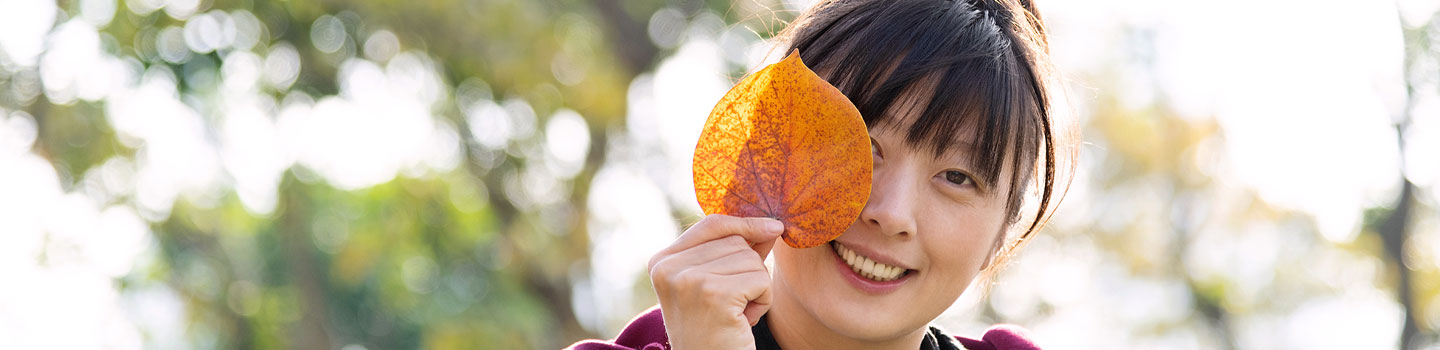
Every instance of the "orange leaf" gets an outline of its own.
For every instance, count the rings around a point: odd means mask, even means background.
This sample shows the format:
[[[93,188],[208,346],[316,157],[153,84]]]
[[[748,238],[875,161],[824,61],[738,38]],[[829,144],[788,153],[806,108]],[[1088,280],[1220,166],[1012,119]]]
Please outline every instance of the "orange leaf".
[[[705,213],[747,217],[770,217],[785,223],[784,241],[792,247],[806,248],[820,245],[840,236],[857,218],[869,196],[872,166],[868,133],[859,111],[841,92],[806,67],[795,51],[783,60],[748,76],[731,89],[713,109],[706,123],[695,152],[693,173],[697,199]]]

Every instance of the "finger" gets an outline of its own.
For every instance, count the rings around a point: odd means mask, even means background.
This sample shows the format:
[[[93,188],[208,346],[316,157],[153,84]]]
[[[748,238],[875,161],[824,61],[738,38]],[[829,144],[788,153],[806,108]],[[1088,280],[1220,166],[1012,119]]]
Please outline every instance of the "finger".
[[[767,292],[760,297],[765,301],[755,301],[749,302],[743,312],[750,326],[755,326],[763,315],[767,313],[770,307],[770,294]]]
[[[771,305],[771,294],[769,292],[772,280],[768,273],[760,272],[750,272],[741,275],[737,275],[736,283],[744,289],[744,295],[747,301],[742,313],[750,326],[754,326],[765,313],[767,313]]]
[[[784,231],[784,225],[780,221],[770,218],[742,218],[719,214],[713,214],[707,216],[687,230],[669,247],[665,251],[674,252],[684,250],[705,242],[732,235],[739,235],[752,245],[774,241]]]
[[[756,264],[763,268],[765,259],[779,239],[773,239],[769,241],[758,243],[749,243],[740,236],[733,235],[706,242],[672,255],[685,256],[685,264],[699,264],[718,259],[723,256],[740,252],[750,253],[747,255],[752,257]]]
[[[702,262],[693,267],[691,267],[710,274],[726,276],[731,275],[737,275],[752,272],[767,272],[764,262],[755,252],[747,249],[733,250],[730,254],[708,261]]]
[[[750,251],[746,241],[738,235],[731,235],[699,244],[677,252],[665,252],[661,254],[657,254],[658,264],[665,264],[671,266],[686,267],[704,264],[731,254]]]

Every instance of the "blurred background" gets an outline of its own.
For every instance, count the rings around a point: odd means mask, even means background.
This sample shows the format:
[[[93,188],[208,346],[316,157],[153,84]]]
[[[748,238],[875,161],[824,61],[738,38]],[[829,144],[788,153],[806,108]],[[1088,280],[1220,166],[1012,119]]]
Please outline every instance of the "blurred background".
[[[0,0],[0,345],[7,349],[555,349],[585,337],[611,338],[628,319],[655,302],[644,267],[648,257],[700,216],[690,181],[690,158],[704,117],[733,82],[774,56],[769,39],[811,1],[593,0],[265,1],[243,0]],[[1040,0],[1052,34],[1053,55],[1068,84],[1068,114],[1084,128],[1076,182],[1051,225],[1000,275],[988,294],[975,287],[938,321],[955,333],[974,336],[996,322],[1023,324],[1046,349],[1440,349],[1440,1],[1432,0]]]

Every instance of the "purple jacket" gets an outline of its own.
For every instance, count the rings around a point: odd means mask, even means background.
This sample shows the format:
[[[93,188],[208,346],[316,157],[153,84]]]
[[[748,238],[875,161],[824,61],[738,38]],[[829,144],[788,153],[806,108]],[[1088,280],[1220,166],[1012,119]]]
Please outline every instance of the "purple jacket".
[[[584,340],[576,343],[567,348],[577,350],[669,350],[668,339],[665,330],[660,308],[655,306],[636,317],[613,340]],[[958,344],[968,350],[1040,350],[1038,346],[1028,338],[1027,332],[1021,327],[1009,325],[998,325],[989,329],[981,339],[974,339],[956,336]]]

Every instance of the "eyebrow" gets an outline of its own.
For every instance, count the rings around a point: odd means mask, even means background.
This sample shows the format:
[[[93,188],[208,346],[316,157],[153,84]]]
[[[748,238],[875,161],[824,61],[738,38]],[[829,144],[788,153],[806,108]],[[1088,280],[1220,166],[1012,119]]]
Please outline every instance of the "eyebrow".
[[[977,155],[973,154],[976,149],[974,143],[964,140],[952,140],[948,145],[947,149],[940,153],[940,156],[936,157],[937,160],[954,160],[970,167],[975,167],[975,158]]]
[[[983,155],[975,154],[979,152],[973,143],[966,140],[952,140],[946,150],[938,157],[933,158],[937,161],[946,162],[956,162],[969,175],[975,177],[975,181],[994,186],[999,186],[998,177],[1002,176],[1005,171],[1005,167],[1004,163],[1000,164],[1001,169],[994,171],[996,179],[987,178],[985,174],[989,172],[983,169],[979,169],[978,160]]]

